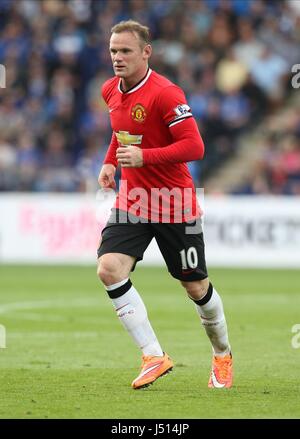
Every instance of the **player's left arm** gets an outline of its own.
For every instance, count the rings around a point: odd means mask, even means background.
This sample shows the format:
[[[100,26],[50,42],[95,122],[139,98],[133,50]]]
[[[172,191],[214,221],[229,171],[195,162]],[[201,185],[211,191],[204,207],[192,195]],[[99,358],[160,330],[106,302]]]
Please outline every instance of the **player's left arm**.
[[[168,126],[173,142],[166,146],[143,150],[143,156],[144,164],[149,165],[173,163],[182,163],[202,159],[204,155],[204,144],[196,122],[193,117],[191,109],[187,103],[184,93],[180,87],[172,85],[162,90],[159,95],[157,105],[160,111],[163,120],[166,126]]]
[[[183,119],[175,125],[169,128],[172,135],[173,143],[164,147],[149,149],[143,151],[143,162],[147,165],[151,165],[169,163],[182,163],[202,159],[204,155],[204,144],[195,121],[193,117]]]
[[[178,86],[171,86],[164,89],[160,94],[158,103],[164,122],[169,128],[173,142],[167,146],[141,150],[141,148],[134,146],[121,147],[117,149],[116,158],[122,167],[140,167],[144,165],[151,165],[171,163],[182,163],[202,159],[204,155],[204,144],[196,123],[193,117],[183,92]]]

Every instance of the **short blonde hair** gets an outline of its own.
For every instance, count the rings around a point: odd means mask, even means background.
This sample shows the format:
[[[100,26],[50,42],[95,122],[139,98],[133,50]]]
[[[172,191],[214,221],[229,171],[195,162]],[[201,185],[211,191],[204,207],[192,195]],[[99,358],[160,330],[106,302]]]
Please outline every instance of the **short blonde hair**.
[[[139,22],[132,20],[128,20],[126,21],[122,21],[118,23],[111,28],[111,34],[115,33],[130,32],[137,35],[138,36],[141,43],[145,43],[141,46],[147,45],[151,43],[150,38],[150,32],[148,27],[140,24]]]

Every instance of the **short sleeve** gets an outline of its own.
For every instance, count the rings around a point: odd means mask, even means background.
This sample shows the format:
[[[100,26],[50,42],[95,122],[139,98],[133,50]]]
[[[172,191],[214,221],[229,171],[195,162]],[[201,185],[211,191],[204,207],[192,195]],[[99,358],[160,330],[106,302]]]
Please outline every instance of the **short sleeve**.
[[[172,85],[162,90],[159,96],[159,107],[164,121],[166,125],[170,127],[177,123],[181,122],[183,120],[193,116],[190,108],[187,103],[186,98],[182,90],[176,85]]]

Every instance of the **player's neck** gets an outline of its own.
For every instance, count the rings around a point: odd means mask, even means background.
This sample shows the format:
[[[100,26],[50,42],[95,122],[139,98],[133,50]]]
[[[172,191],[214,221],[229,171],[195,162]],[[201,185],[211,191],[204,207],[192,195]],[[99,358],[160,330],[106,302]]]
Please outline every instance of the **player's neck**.
[[[133,76],[129,78],[121,78],[121,88],[123,92],[125,92],[133,88],[141,82],[146,76],[148,72],[149,68],[148,64],[144,69],[140,71],[136,74]]]

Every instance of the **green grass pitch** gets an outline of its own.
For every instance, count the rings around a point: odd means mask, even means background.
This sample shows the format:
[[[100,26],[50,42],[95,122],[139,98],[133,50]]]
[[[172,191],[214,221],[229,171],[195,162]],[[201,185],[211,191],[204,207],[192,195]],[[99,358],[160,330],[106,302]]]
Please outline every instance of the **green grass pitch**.
[[[178,282],[170,277],[165,268],[149,268],[140,266],[132,276],[133,282],[144,298],[152,324],[163,347],[175,361],[173,372],[146,389],[135,391],[129,386],[140,368],[140,354],[116,317],[111,304],[96,277],[94,267],[0,266],[0,324],[6,328],[6,349],[0,349],[0,371],[1,379],[0,418],[86,418],[115,419],[258,418],[300,418],[300,382],[299,377],[300,349],[292,347],[292,326],[300,323],[300,271],[289,270],[210,269],[210,278],[223,298],[234,356],[235,381],[232,389],[207,389],[211,359],[210,345],[193,306]]]

